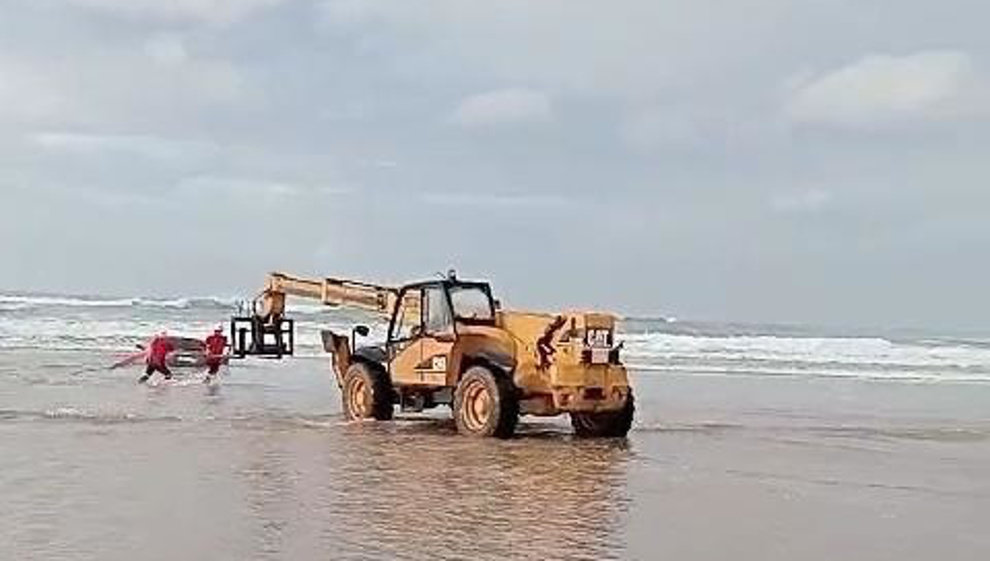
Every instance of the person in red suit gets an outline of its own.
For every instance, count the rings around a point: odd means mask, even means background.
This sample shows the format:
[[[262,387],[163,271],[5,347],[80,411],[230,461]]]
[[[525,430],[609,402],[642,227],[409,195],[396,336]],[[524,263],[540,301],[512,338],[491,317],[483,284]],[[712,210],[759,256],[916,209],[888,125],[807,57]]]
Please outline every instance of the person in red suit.
[[[138,381],[142,383],[146,382],[155,372],[159,372],[163,374],[166,380],[172,379],[173,375],[167,365],[168,354],[174,351],[175,347],[167,335],[164,331],[152,340],[146,352],[146,367],[145,374]]]
[[[217,326],[212,335],[208,336],[205,340],[206,348],[206,362],[208,369],[208,375],[212,377],[217,374],[223,361],[227,344],[227,338],[223,335],[223,326]]]

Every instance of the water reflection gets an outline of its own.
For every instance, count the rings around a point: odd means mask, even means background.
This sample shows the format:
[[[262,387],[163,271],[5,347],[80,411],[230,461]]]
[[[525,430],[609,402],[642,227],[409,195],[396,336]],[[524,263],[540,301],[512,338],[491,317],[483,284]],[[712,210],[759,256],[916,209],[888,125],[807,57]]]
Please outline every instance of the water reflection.
[[[317,431],[313,428],[258,435],[248,469],[244,471],[254,527],[254,556],[350,559],[491,559],[522,558],[610,559],[622,556],[620,533],[628,504],[625,468],[631,454],[625,441],[578,441],[562,430],[530,430],[512,441],[471,439],[455,436],[449,421],[419,421],[387,423],[332,424]]]

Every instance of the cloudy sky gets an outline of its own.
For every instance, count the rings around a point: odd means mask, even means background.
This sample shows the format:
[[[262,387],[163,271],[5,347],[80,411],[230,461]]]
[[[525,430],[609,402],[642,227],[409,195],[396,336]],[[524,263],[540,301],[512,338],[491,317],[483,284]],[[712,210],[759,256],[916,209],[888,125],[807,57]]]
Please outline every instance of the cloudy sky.
[[[235,294],[256,289],[268,269],[394,281],[423,277],[456,265],[465,275],[489,277],[508,305],[545,308],[589,306],[642,315],[852,325],[981,328],[990,321],[990,33],[990,4],[982,0],[632,0],[616,2],[563,0],[0,0],[0,289],[119,294]]]

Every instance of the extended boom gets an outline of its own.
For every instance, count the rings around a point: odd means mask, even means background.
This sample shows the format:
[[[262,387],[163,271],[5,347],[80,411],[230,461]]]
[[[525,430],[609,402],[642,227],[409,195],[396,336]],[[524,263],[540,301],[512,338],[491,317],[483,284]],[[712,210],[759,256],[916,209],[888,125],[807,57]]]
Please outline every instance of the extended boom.
[[[373,312],[387,317],[395,304],[398,293],[398,289],[356,281],[336,278],[310,279],[288,275],[283,273],[274,272],[269,274],[264,289],[255,300],[255,312],[270,321],[284,316],[286,296],[290,295],[319,301],[329,306],[349,306]]]

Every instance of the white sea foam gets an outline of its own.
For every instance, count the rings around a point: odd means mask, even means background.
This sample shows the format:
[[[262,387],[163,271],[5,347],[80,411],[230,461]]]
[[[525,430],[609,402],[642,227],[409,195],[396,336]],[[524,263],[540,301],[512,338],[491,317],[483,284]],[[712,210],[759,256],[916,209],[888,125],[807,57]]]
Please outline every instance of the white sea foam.
[[[990,371],[947,371],[943,369],[919,369],[910,371],[891,369],[878,369],[867,366],[859,366],[845,369],[829,368],[802,368],[781,366],[737,365],[707,365],[698,363],[692,364],[627,362],[626,366],[633,372],[646,372],[712,376],[790,377],[799,378],[844,378],[849,379],[914,383],[958,382],[979,383],[990,383]]]
[[[60,306],[65,307],[121,307],[134,305],[136,299],[131,298],[123,299],[90,299],[71,297],[43,296],[16,296],[4,295],[0,297],[0,304],[7,304],[18,305],[22,307]]]
[[[212,296],[164,299],[144,297],[110,298],[73,296],[0,294],[0,311],[19,311],[31,309],[60,308],[66,309],[137,308],[184,310],[205,309],[224,309],[234,312],[241,305],[250,306],[250,300],[223,296]],[[286,307],[290,314],[305,315],[350,314],[351,312],[337,309],[318,303],[313,303],[289,297]]]
[[[692,359],[702,362],[725,360],[792,362],[820,365],[827,364],[944,367],[990,367],[990,348],[977,348],[959,345],[938,345],[915,343],[897,343],[881,338],[847,338],[752,336],[713,337],[657,333],[629,335],[625,337],[629,356],[652,363],[672,359]]]
[[[97,298],[66,296],[42,296],[0,295],[0,309],[9,311],[33,308],[58,307],[65,308],[116,308],[139,307],[174,309],[186,309],[197,306],[204,307],[233,307],[237,299],[220,297],[182,298],[162,299],[138,297],[126,298]]]
[[[621,333],[625,343],[624,360],[638,370],[690,372],[712,374],[859,377],[874,379],[952,381],[990,381],[990,342],[936,339],[894,340],[876,337],[824,337],[776,335],[731,335],[655,333]],[[205,337],[219,323],[225,323],[235,309],[233,298],[185,298],[166,300],[136,298],[122,299],[7,295],[0,298],[0,348],[29,348],[126,352],[164,328],[178,336]],[[364,341],[382,341],[385,336],[385,326],[369,315],[289,300],[289,314],[296,318],[296,348],[301,356],[324,355],[319,330],[329,328],[347,334],[355,323],[368,323],[372,328],[372,335]]]
[[[117,316],[102,318],[64,316],[52,314],[0,319],[0,348],[35,348],[53,350],[86,350],[121,351],[133,349],[136,344],[143,343],[160,331],[165,330],[174,335],[205,338],[218,324],[226,325],[228,312],[221,312],[213,319],[205,319],[203,314],[188,314],[195,317],[162,320],[157,318],[137,316],[122,319]],[[328,328],[344,333],[349,333],[351,322],[332,321],[328,317],[328,321],[296,321],[297,347],[311,351],[318,351],[322,349],[320,330]],[[383,328],[376,326],[372,331],[372,340],[384,338]]]

